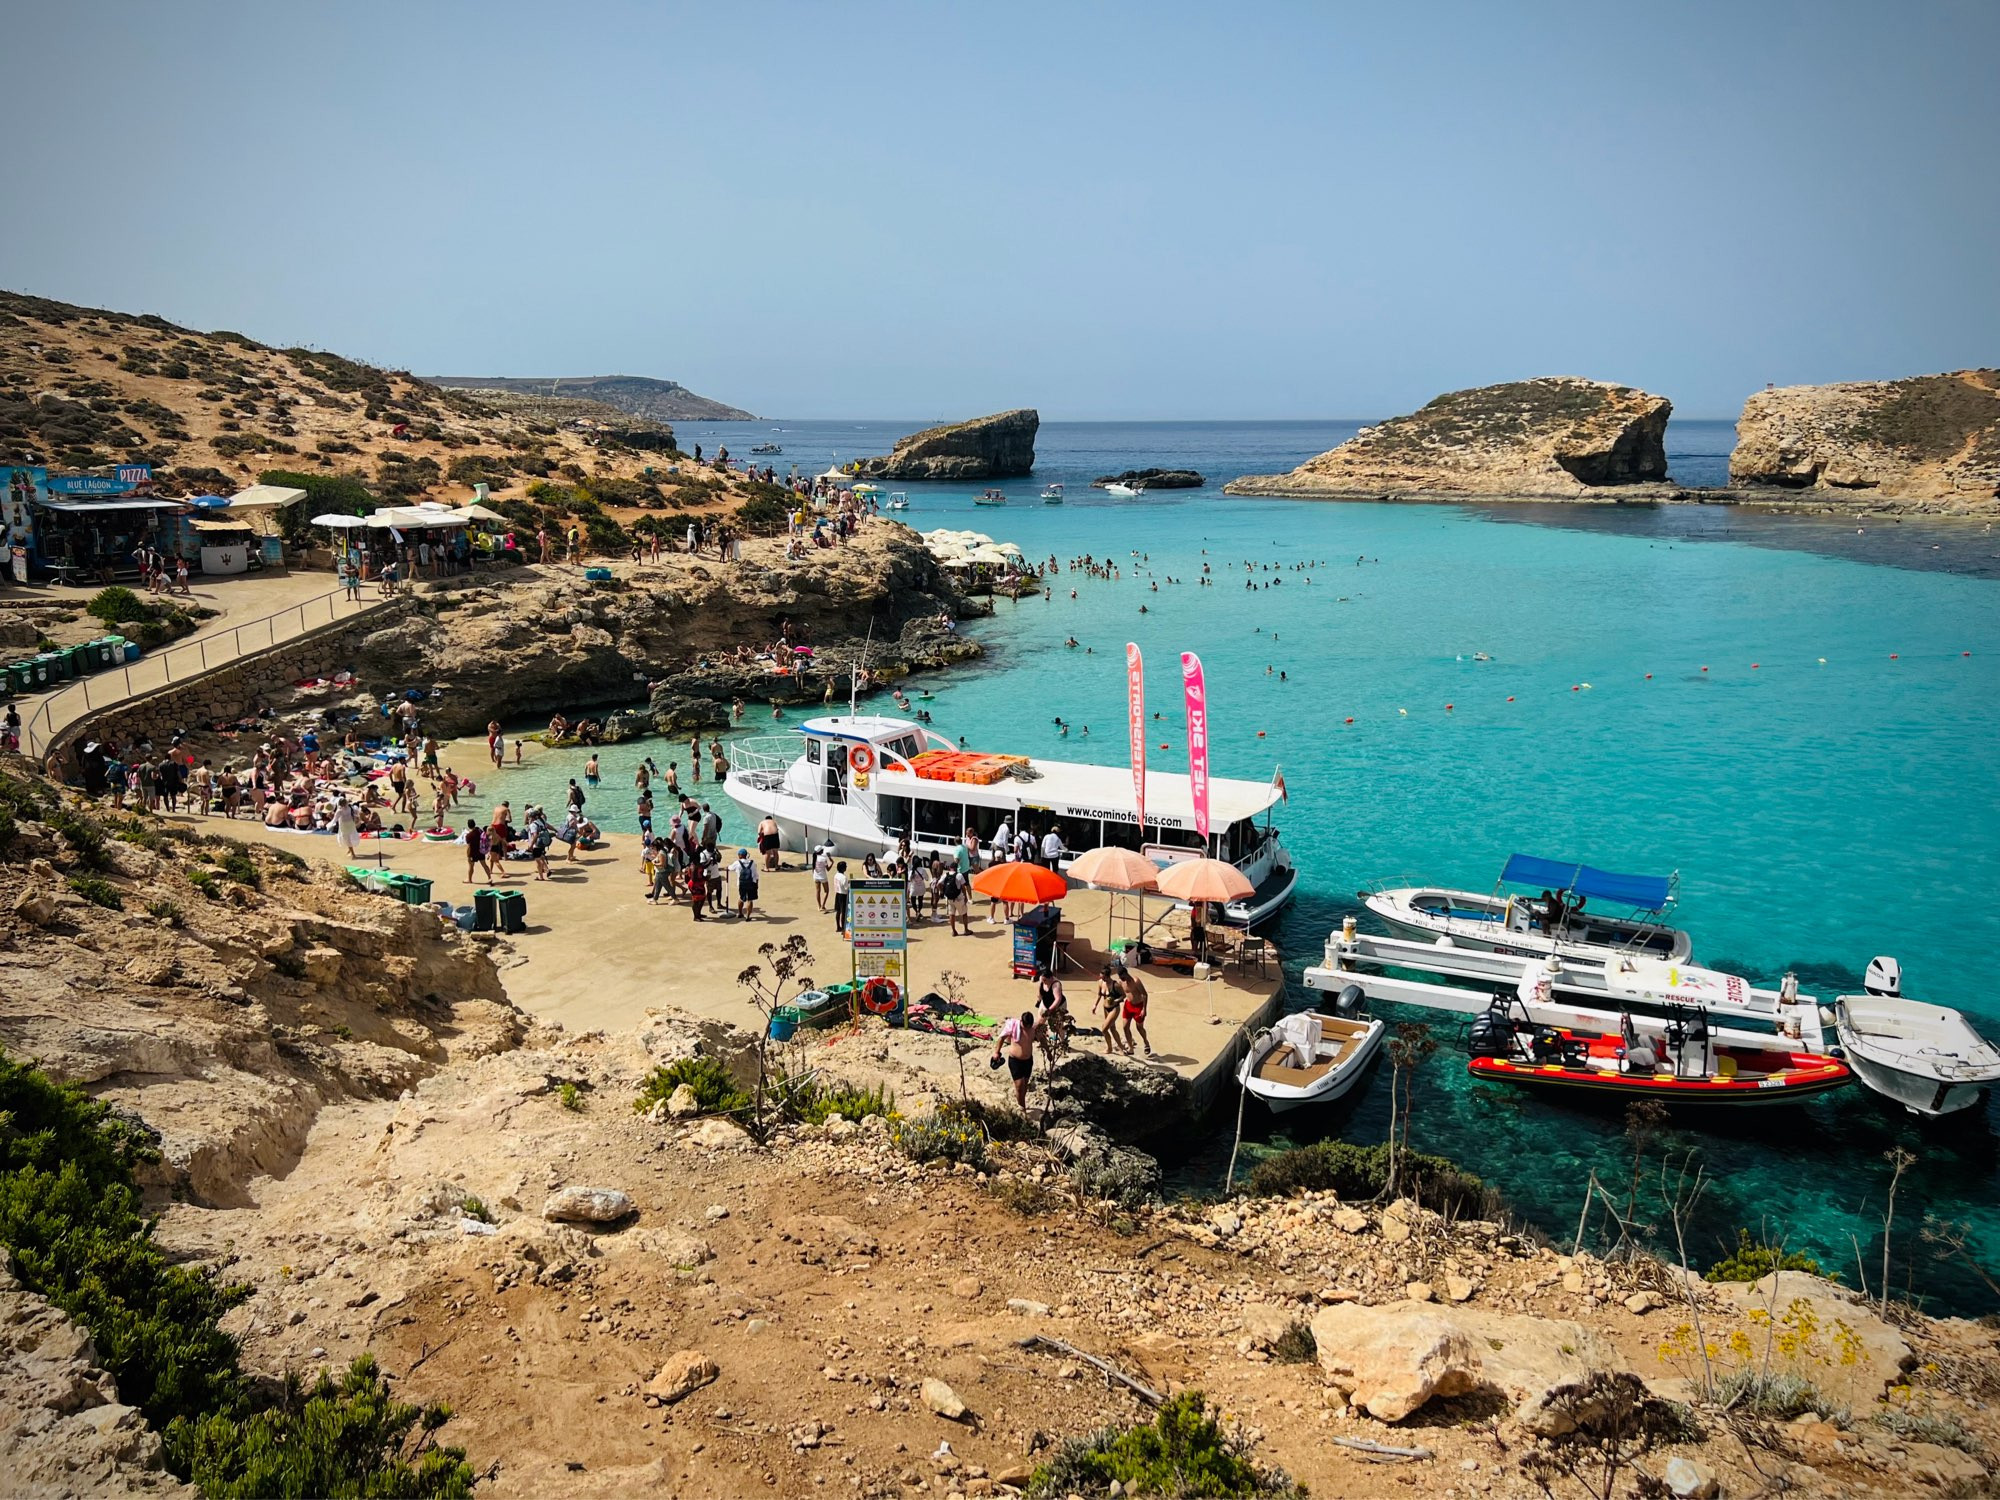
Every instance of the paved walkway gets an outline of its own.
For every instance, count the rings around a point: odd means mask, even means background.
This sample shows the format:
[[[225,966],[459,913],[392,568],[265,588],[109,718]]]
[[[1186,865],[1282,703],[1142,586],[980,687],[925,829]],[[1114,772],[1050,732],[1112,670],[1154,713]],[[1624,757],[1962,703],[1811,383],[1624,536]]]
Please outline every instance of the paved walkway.
[[[345,602],[331,573],[297,571],[290,573],[262,573],[193,582],[191,602],[218,611],[215,618],[202,621],[195,632],[170,645],[149,652],[127,667],[105,671],[20,700],[24,752],[39,758],[58,734],[86,717],[134,697],[252,655],[331,622],[365,613],[381,602],[370,589],[359,603]],[[98,592],[97,587],[48,587],[35,590],[37,602],[81,608]]]

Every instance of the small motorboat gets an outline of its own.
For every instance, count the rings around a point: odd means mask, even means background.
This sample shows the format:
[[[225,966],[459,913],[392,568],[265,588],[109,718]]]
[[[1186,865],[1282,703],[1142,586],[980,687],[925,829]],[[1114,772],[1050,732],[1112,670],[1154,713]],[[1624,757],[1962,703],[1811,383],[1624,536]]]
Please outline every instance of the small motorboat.
[[[1832,1008],[1834,1025],[1844,1056],[1864,1084],[1916,1114],[1936,1117],[1966,1109],[1978,1101],[1983,1091],[2000,1079],[2000,1049],[1980,1036],[1958,1011],[1902,998],[1900,964],[1893,958],[1879,955],[1868,964],[1863,994],[1837,997]]]
[[[752,446],[750,452],[754,454],[767,454],[774,455],[783,453],[782,445],[770,442],[763,442]]]
[[[903,511],[908,509],[908,498],[906,492],[891,492],[886,503],[886,508],[895,511]]]
[[[1007,502],[1004,492],[996,489],[987,489],[982,495],[975,499],[975,504],[982,506],[1004,506]]]
[[[1471,1076],[1575,1094],[1658,1098],[1671,1105],[1766,1105],[1796,1102],[1847,1084],[1855,1075],[1845,1062],[1825,1054],[1788,1049],[1777,1036],[1769,1047],[1716,1042],[1705,1012],[1687,1007],[1669,1016],[1660,1030],[1641,1034],[1629,1013],[1620,1015],[1616,1034],[1536,1023],[1510,997],[1500,996],[1474,1023],[1468,1041]]]
[[[1378,888],[1358,893],[1363,903],[1395,933],[1425,941],[1447,939],[1457,944],[1528,957],[1558,953],[1567,958],[1602,962],[1633,956],[1685,963],[1692,958],[1689,934],[1657,919],[1673,904],[1678,876],[1624,875],[1575,863],[1515,854],[1509,858],[1492,893],[1415,885]],[[1628,908],[1629,916],[1584,909],[1592,898]],[[1547,899],[1504,892],[1507,887],[1540,888]]]
[[[1051,483],[1042,489],[1040,497],[1043,504],[1048,505],[1060,505],[1065,503],[1064,485],[1060,483]]]
[[[1287,1016],[1255,1036],[1237,1072],[1241,1088],[1279,1114],[1307,1105],[1331,1103],[1350,1093],[1382,1046],[1386,1023],[1363,1012],[1360,986],[1350,985],[1337,997],[1334,1016],[1305,1011]]]
[[[1104,488],[1107,494],[1124,498],[1136,497],[1143,492],[1135,486],[1114,482],[1105,485]]]

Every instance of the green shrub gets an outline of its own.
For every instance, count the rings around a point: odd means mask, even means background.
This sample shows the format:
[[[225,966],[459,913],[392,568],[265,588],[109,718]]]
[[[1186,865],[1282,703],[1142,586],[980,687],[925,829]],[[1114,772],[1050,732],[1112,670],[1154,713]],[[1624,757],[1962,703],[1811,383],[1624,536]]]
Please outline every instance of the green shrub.
[[[152,618],[154,613],[150,606],[130,589],[114,585],[100,590],[86,605],[86,612],[109,625]]]
[[[750,1096],[737,1087],[727,1068],[715,1058],[703,1055],[679,1059],[655,1067],[643,1082],[634,1104],[635,1111],[643,1112],[666,1099],[684,1082],[694,1090],[701,1113],[725,1113],[745,1109],[752,1103]]]
[[[1308,1191],[1332,1191],[1345,1200],[1364,1200],[1382,1194],[1388,1182],[1389,1145],[1360,1146],[1341,1141],[1322,1141],[1266,1158],[1253,1168],[1246,1182],[1250,1193],[1257,1196],[1289,1196]],[[1500,1209],[1497,1196],[1482,1180],[1443,1157],[1407,1151],[1403,1154],[1399,1192],[1439,1212],[1491,1217]]]
[[[308,1393],[292,1378],[278,1403],[242,1422],[218,1415],[194,1426],[185,1439],[192,1479],[207,1500],[261,1500],[265,1497],[348,1496],[421,1497],[425,1500],[460,1500],[471,1495],[475,1475],[462,1449],[436,1445],[436,1432],[450,1419],[451,1410],[440,1403],[421,1408],[397,1401],[371,1355],[359,1355],[337,1383],[323,1370]]]
[[[460,1206],[460,1211],[463,1216],[483,1223],[491,1224],[495,1222],[493,1214],[480,1197],[468,1196]]]
[[[872,1114],[889,1118],[893,1112],[893,1095],[880,1084],[866,1090],[844,1084],[815,1090],[813,1096],[798,1116],[807,1124],[819,1124],[838,1116],[858,1123]]]
[[[1314,1363],[1317,1358],[1317,1343],[1309,1322],[1302,1319],[1295,1319],[1288,1323],[1277,1339],[1272,1342],[1271,1353],[1274,1360],[1283,1363]]]
[[[1187,1391],[1165,1402],[1152,1421],[1123,1429],[1107,1428],[1090,1437],[1069,1441],[1049,1462],[1033,1470],[1027,1493],[1038,1500],[1052,1500],[1072,1494],[1104,1494],[1115,1481],[1123,1493],[1138,1496],[1202,1497],[1206,1500],[1234,1500],[1238,1497],[1284,1497],[1304,1495],[1282,1471],[1264,1471],[1250,1460],[1243,1439],[1223,1431],[1200,1391]]]
[[[122,895],[118,888],[99,876],[68,876],[68,888],[94,905],[115,910],[122,910],[124,905]]]
[[[71,851],[77,863],[87,870],[100,871],[109,867],[110,861],[102,828],[92,820],[66,808],[58,808],[47,815],[44,821],[49,828],[58,834]]]
[[[1716,1401],[1726,1409],[1780,1421],[1788,1421],[1807,1412],[1826,1409],[1822,1397],[1810,1380],[1793,1373],[1761,1373],[1754,1368],[1744,1367],[1725,1374],[1716,1384]]]
[[[1957,1419],[1946,1413],[1891,1404],[1874,1414],[1873,1420],[1900,1438],[1954,1448],[1978,1456],[1984,1451],[1977,1438]]]
[[[559,1084],[557,1092],[558,1102],[564,1109],[574,1112],[584,1112],[585,1102],[581,1091],[574,1081],[564,1080]]]
[[[1059,1206],[1061,1199],[1044,1185],[1029,1178],[1010,1176],[991,1184],[991,1193],[996,1200],[1019,1216],[1028,1218],[1037,1217]]]
[[[147,902],[147,912],[170,928],[178,928],[184,925],[183,915],[177,904],[169,900],[158,899]]]
[[[254,888],[261,886],[261,875],[247,847],[239,843],[224,841],[224,854],[216,861],[223,874],[236,883]]]
[[[245,1395],[233,1340],[218,1329],[218,1319],[247,1294],[247,1288],[221,1284],[210,1274],[173,1264],[154,1242],[132,1179],[132,1166],[158,1155],[146,1135],[74,1086],[57,1086],[39,1072],[0,1054],[0,1234],[22,1283],[73,1316],[91,1332],[101,1363],[116,1377],[122,1400],[138,1407],[157,1429],[242,1407]]]
[[[946,1104],[933,1114],[913,1119],[899,1119],[891,1123],[891,1140],[904,1155],[915,1162],[950,1161],[980,1168],[986,1161],[987,1139],[982,1127],[965,1113]]]
[[[746,529],[761,533],[773,533],[788,526],[791,510],[785,501],[759,494],[745,501],[735,512],[735,521]]]
[[[190,883],[200,892],[211,899],[220,899],[221,893],[220,879],[215,871],[197,867],[189,870],[186,875]]]
[[[154,852],[160,852],[166,848],[167,841],[156,828],[137,815],[131,815],[122,820],[113,836],[118,840]]]
[[[1799,1252],[1785,1252],[1781,1247],[1769,1245],[1753,1238],[1747,1229],[1739,1228],[1737,1247],[1731,1254],[1712,1264],[1704,1274],[1704,1279],[1713,1283],[1732,1282],[1753,1283],[1774,1271],[1782,1270],[1799,1271],[1814,1275],[1824,1275],[1815,1257]]]

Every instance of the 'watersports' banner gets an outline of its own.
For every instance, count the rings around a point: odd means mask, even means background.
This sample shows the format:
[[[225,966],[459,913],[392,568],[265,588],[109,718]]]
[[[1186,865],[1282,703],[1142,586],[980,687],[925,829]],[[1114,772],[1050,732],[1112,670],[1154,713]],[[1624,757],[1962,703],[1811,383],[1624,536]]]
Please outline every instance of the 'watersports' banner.
[[[1197,834],[1206,845],[1209,833],[1208,730],[1203,667],[1196,653],[1183,652],[1181,658],[1187,717],[1191,793]]]
[[[1128,682],[1128,732],[1137,819],[1143,842],[1145,823],[1146,727],[1144,716],[1143,660],[1139,645],[1127,642],[1126,655]]]

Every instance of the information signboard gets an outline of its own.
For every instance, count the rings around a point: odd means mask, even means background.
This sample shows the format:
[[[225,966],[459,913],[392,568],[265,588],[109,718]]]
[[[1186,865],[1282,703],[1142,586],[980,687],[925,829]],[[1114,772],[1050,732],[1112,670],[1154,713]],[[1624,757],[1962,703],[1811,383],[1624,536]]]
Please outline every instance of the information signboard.
[[[855,980],[885,977],[907,989],[907,889],[903,881],[892,879],[861,879],[851,882],[848,918],[848,930],[852,949]]]

